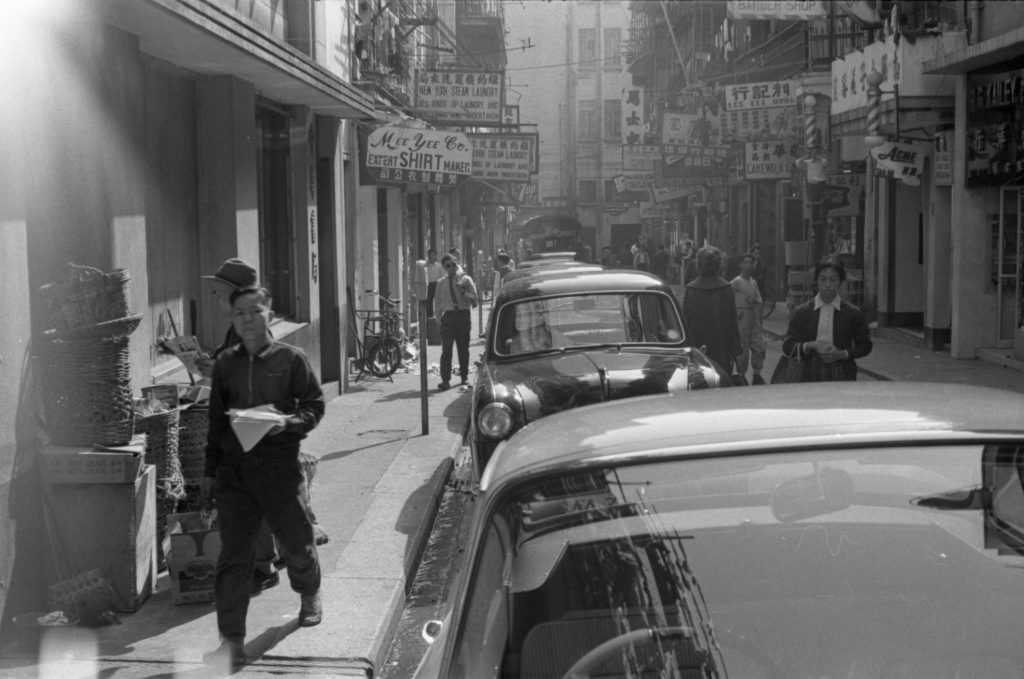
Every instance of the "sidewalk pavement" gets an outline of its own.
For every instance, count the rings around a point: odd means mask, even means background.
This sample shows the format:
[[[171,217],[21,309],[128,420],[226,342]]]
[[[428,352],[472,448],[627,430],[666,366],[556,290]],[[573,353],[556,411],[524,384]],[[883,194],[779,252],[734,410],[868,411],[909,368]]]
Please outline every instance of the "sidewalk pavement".
[[[429,434],[422,434],[419,372],[398,372],[393,381],[370,379],[352,384],[350,390],[329,402],[324,420],[303,445],[320,458],[312,494],[314,510],[332,539],[319,549],[323,567],[324,623],[314,628],[297,628],[298,596],[289,589],[286,581],[252,599],[248,620],[247,655],[254,660],[235,675],[251,679],[294,676],[317,677],[365,677],[378,675],[439,503],[454,466],[465,459],[460,450],[470,408],[469,390],[436,391],[438,375],[428,374]],[[76,657],[63,645],[56,659],[40,664],[31,647],[0,648],[0,675],[14,679],[42,677],[125,679],[211,676],[201,657],[218,644],[213,604],[172,605],[165,572],[155,592],[136,613],[123,615],[123,625],[80,631],[85,650]],[[858,363],[866,377],[882,380],[919,380],[989,385],[1024,392],[1024,365],[993,352],[988,360],[956,360],[945,353],[926,350],[910,333],[883,329],[874,332],[874,351]],[[776,356],[786,327],[786,310],[782,306],[763,324]],[[481,315],[473,313],[471,362],[481,350],[478,325]],[[427,364],[437,366],[441,348],[428,346]]]
[[[437,509],[456,463],[467,458],[459,454],[469,416],[471,391],[466,387],[437,392],[440,346],[427,347],[428,433],[424,435],[418,357],[389,380],[373,378],[350,381],[349,392],[329,400],[322,422],[303,443],[303,449],[319,457],[312,492],[312,506],[331,540],[318,548],[323,571],[324,620],[318,627],[298,628],[299,596],[289,588],[285,570],[280,584],[255,596],[249,608],[246,653],[252,661],[234,675],[241,677],[374,677],[384,660]],[[64,638],[50,660],[40,659],[36,650],[48,642],[0,643],[0,676],[11,679],[46,678],[119,679],[226,676],[226,672],[205,667],[201,657],[219,644],[213,603],[173,605],[166,572],[161,572],[155,593],[134,613],[121,614],[122,625],[74,630],[73,644]],[[474,311],[470,361],[475,361],[480,353],[479,314]]]
[[[858,370],[867,377],[878,380],[917,381],[969,384],[1001,388],[1024,393],[1024,362],[1013,359],[1009,350],[988,349],[980,351],[977,359],[955,359],[948,352],[934,351],[925,347],[924,338],[908,331],[894,328],[877,328],[872,331],[873,350],[868,356],[857,360]],[[787,328],[788,314],[785,305],[777,305],[775,312],[762,324],[768,343],[777,341],[779,349]]]

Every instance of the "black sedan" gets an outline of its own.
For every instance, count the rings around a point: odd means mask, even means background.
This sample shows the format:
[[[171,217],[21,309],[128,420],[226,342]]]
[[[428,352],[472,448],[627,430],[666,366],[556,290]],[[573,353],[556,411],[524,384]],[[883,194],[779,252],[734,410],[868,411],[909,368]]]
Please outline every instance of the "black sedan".
[[[416,679],[554,679],[566,677],[892,678],[1021,677],[1024,658],[1024,395],[963,385],[855,382],[806,384],[656,396],[596,405],[553,415],[523,429],[497,451],[483,477],[463,562],[442,619],[424,628],[433,639]]]
[[[497,444],[527,424],[552,413],[599,402],[659,393],[695,390],[729,385],[729,379],[700,350],[688,346],[676,298],[662,280],[646,273],[622,270],[609,271],[580,268],[541,272],[503,284],[495,300],[487,327],[486,342],[473,393],[471,446],[476,475],[480,475]]]

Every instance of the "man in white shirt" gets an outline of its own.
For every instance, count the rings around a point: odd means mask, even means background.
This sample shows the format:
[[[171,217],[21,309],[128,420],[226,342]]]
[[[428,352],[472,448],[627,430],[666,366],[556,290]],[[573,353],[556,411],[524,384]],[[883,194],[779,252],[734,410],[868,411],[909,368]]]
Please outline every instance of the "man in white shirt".
[[[428,256],[426,270],[428,286],[427,293],[427,317],[434,317],[434,312],[433,305],[437,284],[441,280],[445,277],[445,270],[437,258],[437,253],[435,249],[429,249],[427,255]]]
[[[459,361],[461,384],[468,385],[469,347],[472,319],[470,309],[477,304],[478,298],[474,280],[464,273],[451,255],[445,255],[440,261],[446,272],[446,277],[438,283],[435,298],[435,311],[440,321],[442,351],[440,363],[441,381],[437,388],[442,391],[449,389],[452,370],[452,356],[453,344],[457,347]]]
[[[746,383],[746,372],[749,365],[752,369],[751,385],[766,384],[761,374],[765,358],[765,345],[763,335],[761,317],[762,299],[758,285],[752,276],[755,264],[755,257],[749,252],[740,257],[740,274],[730,281],[735,298],[742,349],[742,353],[736,357],[736,372]]]

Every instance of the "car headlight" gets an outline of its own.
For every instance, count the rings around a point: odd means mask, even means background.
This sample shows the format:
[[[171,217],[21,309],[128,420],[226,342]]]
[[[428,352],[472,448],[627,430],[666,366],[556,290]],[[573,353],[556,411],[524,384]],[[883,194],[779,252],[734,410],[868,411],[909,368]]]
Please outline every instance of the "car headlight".
[[[503,403],[490,403],[482,408],[477,418],[477,427],[482,434],[490,438],[502,438],[508,435],[513,425],[513,418],[511,409]]]

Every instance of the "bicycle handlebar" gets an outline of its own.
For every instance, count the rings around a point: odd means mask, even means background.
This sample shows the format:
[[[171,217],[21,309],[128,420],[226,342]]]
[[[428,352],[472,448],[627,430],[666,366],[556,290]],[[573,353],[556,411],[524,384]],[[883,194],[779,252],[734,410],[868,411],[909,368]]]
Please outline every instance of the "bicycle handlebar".
[[[377,297],[390,307],[396,307],[400,305],[400,299],[392,299],[381,294],[375,290],[369,289],[364,291],[367,294],[371,294]]]

